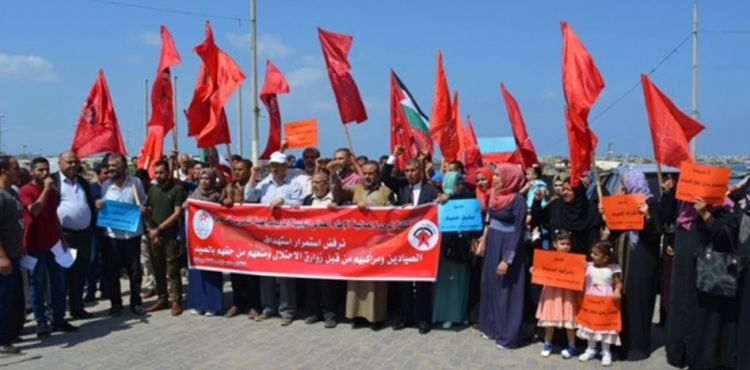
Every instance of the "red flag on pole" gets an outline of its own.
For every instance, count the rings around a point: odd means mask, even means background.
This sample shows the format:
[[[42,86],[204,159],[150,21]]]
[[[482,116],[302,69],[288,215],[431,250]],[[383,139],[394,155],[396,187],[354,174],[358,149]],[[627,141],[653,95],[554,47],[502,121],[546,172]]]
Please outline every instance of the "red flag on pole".
[[[96,80],[92,87],[80,113],[71,149],[80,158],[93,154],[104,152],[126,154],[126,149],[121,136],[113,105],[103,71],[100,69]]]
[[[367,114],[356,84],[349,72],[351,66],[348,61],[348,56],[353,40],[353,36],[327,31],[318,26],[318,34],[329,76],[339,110],[341,119],[344,124],[354,121],[361,123],[367,119]]]
[[[571,169],[571,185],[577,186],[580,177],[591,169],[591,162],[597,143],[597,138],[590,129],[587,121],[590,110],[605,85],[603,80],[591,56],[584,46],[565,21],[561,21],[561,25],[563,37],[562,67],[563,71],[563,88],[567,104],[566,111],[566,121],[570,155]]]
[[[414,136],[406,115],[402,107],[402,100],[404,100],[404,95],[394,71],[391,69],[390,114],[390,152],[394,152],[397,145],[402,145],[405,149],[403,154],[397,158],[396,168],[403,169],[407,160],[413,158],[417,158],[420,150],[420,146]]]
[[[174,116],[173,93],[170,68],[173,65],[179,64],[181,60],[176,48],[173,40],[166,27],[161,25],[161,36],[162,42],[160,59],[153,85],[151,93],[152,113],[148,123],[149,130],[154,129],[159,130],[163,138],[174,126],[175,116]]]
[[[450,96],[446,76],[443,68],[441,51],[438,51],[437,60],[437,67],[435,87],[432,112],[430,120],[430,135],[440,148],[443,160],[448,161],[456,160],[459,149],[458,134],[452,119],[452,110]]]
[[[475,171],[483,166],[481,156],[481,154],[471,121],[470,116],[467,116],[466,126],[464,131],[465,133],[464,139],[465,157],[465,165],[467,176],[467,182],[473,186],[475,183]]]
[[[270,60],[267,59],[265,80],[263,87],[260,93],[260,99],[266,107],[269,114],[269,134],[266,147],[263,153],[259,158],[262,159],[269,159],[272,153],[279,150],[281,146],[281,124],[280,111],[278,105],[277,94],[290,92],[289,86],[283,74],[274,66]]]
[[[162,158],[163,150],[163,141],[164,137],[160,129],[149,129],[149,130],[139,154],[136,165],[139,168],[146,169],[153,179],[153,164]]]
[[[509,118],[512,127],[517,148],[516,150],[522,166],[525,169],[539,163],[534,147],[526,130],[525,123],[517,102],[507,89],[503,83],[501,83],[501,90],[508,113]]]
[[[454,97],[451,108],[452,108],[452,121],[456,134],[459,148],[456,155],[456,159],[460,161],[465,164],[465,155],[466,151],[465,142],[465,135],[464,126],[462,122],[460,117],[459,104],[459,98],[458,91],[454,91]]]
[[[188,136],[196,136],[198,148],[205,148],[220,144],[231,143],[226,115],[223,106],[226,101],[245,77],[239,67],[228,55],[215,45],[209,22],[207,21],[205,26],[206,30],[206,37],[202,43],[195,46],[194,51],[200,56],[202,61],[198,79],[192,100],[190,105],[185,113],[188,121]]]
[[[692,161],[689,145],[689,141],[705,128],[702,124],[688,116],[678,109],[670,99],[653,84],[647,76],[642,73],[641,78],[645,101],[648,114],[656,162],[679,168],[683,161]]]

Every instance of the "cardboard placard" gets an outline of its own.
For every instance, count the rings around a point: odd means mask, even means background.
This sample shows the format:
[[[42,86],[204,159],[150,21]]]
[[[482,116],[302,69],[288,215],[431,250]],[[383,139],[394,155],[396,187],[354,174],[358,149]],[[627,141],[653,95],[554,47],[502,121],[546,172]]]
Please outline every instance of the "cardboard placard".
[[[299,121],[289,122],[284,124],[284,129],[289,150],[290,149],[312,147],[316,147],[318,144],[318,134],[317,119],[308,119]]]
[[[534,251],[534,258],[532,278],[532,283],[540,285],[557,287],[567,289],[578,291],[582,291],[585,279],[586,261],[586,256],[581,254],[565,253],[554,251],[547,251],[538,249]]]
[[[604,297],[600,296],[584,295],[579,305],[579,309],[576,315],[576,321],[581,325],[591,330],[598,331],[621,331],[622,325],[621,320],[620,301],[612,297]]]
[[[723,203],[725,198],[731,173],[729,168],[716,166],[702,165],[685,161],[680,167],[680,175],[676,190],[676,198],[683,201],[694,202],[696,197],[703,198],[709,204],[719,205]]]
[[[625,195],[604,196],[602,200],[604,215],[608,229],[613,230],[643,230],[645,221],[644,215],[638,211],[638,206],[646,200],[645,195],[639,194],[629,194]]]

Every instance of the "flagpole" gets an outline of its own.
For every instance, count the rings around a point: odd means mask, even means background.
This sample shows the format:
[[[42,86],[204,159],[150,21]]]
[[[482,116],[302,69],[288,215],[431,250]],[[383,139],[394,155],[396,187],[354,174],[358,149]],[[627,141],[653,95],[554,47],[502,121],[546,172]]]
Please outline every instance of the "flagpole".
[[[657,168],[657,178],[659,185],[659,190],[660,196],[663,195],[663,191],[662,187],[663,181],[663,177],[661,165],[657,160],[656,164]]]
[[[355,153],[353,147],[352,142],[348,129],[347,124],[343,124],[344,131],[345,133],[345,137],[351,154],[353,154]]]
[[[148,79],[145,79],[144,84],[144,123],[145,133],[147,136],[148,132],[148,119],[149,121],[148,112],[149,114],[148,107]]]
[[[179,154],[178,143],[178,132],[177,134],[178,126],[178,118],[177,87],[177,76],[173,76],[173,102],[174,122],[174,126],[172,132],[173,150]]]
[[[598,169],[596,166],[595,157],[595,153],[592,153],[591,158],[591,169],[594,175],[596,187],[597,194],[599,199],[599,203],[601,204],[603,197],[603,193],[600,178]]]
[[[238,132],[237,135],[238,139],[237,148],[237,153],[241,156],[243,156],[243,139],[242,110],[242,83],[238,87],[237,113],[237,128]]]
[[[691,98],[691,117],[697,121],[699,116],[698,111],[698,0],[694,0],[693,9],[693,20],[692,43],[692,71]],[[697,135],[691,139],[690,144],[691,157],[696,161],[696,149]]]
[[[256,11],[256,0],[251,0],[250,3],[251,19],[250,17],[251,27],[251,67],[253,79],[252,80],[252,99],[251,122],[251,158],[254,165],[258,165],[259,147],[259,110],[258,106],[257,57]]]

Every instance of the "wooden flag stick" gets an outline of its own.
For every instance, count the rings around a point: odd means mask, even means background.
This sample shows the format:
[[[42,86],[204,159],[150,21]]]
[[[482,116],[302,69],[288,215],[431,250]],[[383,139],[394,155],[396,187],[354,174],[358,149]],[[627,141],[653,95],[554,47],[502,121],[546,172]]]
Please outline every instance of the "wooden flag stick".
[[[348,126],[347,124],[343,124],[345,135],[349,149],[351,154],[355,153],[353,149],[352,141],[348,130]]]
[[[656,162],[657,170],[657,175],[658,185],[660,196],[663,195],[662,185],[663,183],[663,176],[661,166],[662,165],[658,162]]]
[[[597,193],[599,200],[600,204],[602,201],[603,197],[603,193],[598,169],[596,166],[595,159],[595,153],[592,153],[591,160],[591,171],[592,169],[594,175]]]
[[[229,157],[230,159],[232,155],[231,148],[231,147],[229,143],[226,143],[225,145],[228,159]]]

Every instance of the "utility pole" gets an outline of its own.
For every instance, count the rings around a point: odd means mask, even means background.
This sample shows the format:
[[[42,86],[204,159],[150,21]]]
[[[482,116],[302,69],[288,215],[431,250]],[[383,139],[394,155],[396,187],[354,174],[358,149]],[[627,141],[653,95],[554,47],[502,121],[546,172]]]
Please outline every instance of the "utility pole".
[[[242,113],[242,84],[238,85],[237,116],[237,127],[238,131],[237,135],[238,139],[237,148],[237,153],[242,157],[244,157],[243,152],[243,136]]]
[[[252,137],[251,138],[251,158],[254,165],[258,165],[259,149],[259,110],[258,106],[257,55],[256,7],[256,0],[250,0],[251,11],[251,58],[252,80],[252,99],[251,122]]]
[[[691,96],[691,117],[697,121],[699,117],[698,108],[698,0],[694,0],[693,9],[693,21],[692,44],[692,73]],[[694,137],[690,142],[690,147],[691,155],[694,160],[696,159],[696,145],[697,137]]]
[[[0,153],[3,153],[2,148],[2,120],[5,116],[5,113],[0,113]]]

